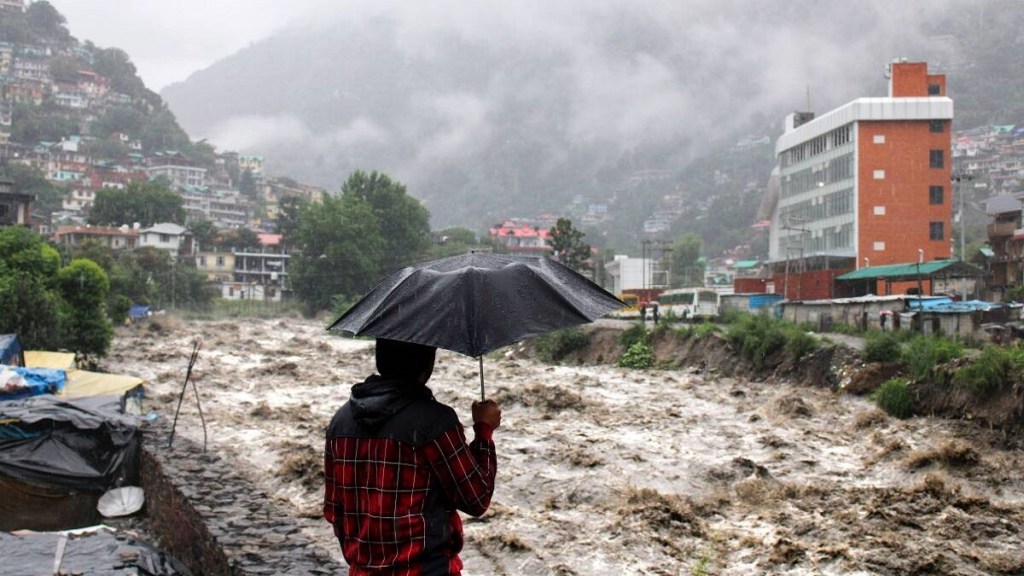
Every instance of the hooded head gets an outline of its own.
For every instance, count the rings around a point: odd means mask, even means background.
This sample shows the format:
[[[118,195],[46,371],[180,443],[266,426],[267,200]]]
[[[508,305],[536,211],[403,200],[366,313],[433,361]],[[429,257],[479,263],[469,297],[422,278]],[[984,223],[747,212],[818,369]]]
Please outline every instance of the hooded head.
[[[378,373],[384,378],[407,379],[413,380],[419,384],[426,384],[432,374],[437,348],[418,344],[378,338],[376,342],[376,365]]]

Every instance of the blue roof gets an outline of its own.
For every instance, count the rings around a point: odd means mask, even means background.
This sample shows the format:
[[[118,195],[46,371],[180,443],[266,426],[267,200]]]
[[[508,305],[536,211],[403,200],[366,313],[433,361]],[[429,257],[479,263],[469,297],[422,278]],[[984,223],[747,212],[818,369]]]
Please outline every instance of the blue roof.
[[[1003,307],[1000,303],[989,302],[977,300],[965,301],[954,301],[950,298],[932,298],[923,300],[911,299],[906,300],[908,308],[916,310],[921,310],[929,312],[945,312],[950,313],[957,312],[961,313],[965,312],[986,311]]]

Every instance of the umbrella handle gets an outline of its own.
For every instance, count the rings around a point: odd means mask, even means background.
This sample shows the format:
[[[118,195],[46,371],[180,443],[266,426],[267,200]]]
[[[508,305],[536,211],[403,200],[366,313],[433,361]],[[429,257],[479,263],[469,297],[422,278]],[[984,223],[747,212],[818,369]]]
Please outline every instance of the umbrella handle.
[[[482,355],[478,357],[479,363],[480,384],[481,392],[481,401],[484,401],[486,399],[485,394],[484,375],[483,364],[483,359]]]

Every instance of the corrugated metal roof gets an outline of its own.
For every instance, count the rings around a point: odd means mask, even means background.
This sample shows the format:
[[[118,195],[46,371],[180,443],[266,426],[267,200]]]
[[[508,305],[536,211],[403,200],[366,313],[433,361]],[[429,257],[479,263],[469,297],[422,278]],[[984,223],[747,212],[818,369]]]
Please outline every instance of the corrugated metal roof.
[[[921,263],[900,264],[862,268],[839,276],[836,280],[852,280],[886,278],[915,276],[919,274],[923,276],[928,276],[961,263],[957,260],[942,260],[940,261],[929,261]]]
[[[992,196],[986,200],[986,213],[989,215],[996,215],[1011,212],[1020,212],[1022,208],[1022,204],[1020,200],[1014,196],[1004,195]]]

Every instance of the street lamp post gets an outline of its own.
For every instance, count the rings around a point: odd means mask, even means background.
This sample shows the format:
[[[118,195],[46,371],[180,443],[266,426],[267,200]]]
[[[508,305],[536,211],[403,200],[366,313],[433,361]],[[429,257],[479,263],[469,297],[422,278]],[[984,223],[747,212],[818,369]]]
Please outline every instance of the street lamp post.
[[[643,299],[643,295],[645,290],[646,280],[646,241],[642,241],[641,244],[641,277],[642,275],[641,284],[641,299]]]
[[[785,223],[781,228],[787,231],[799,232],[800,246],[796,248],[799,254],[800,272],[798,275],[798,299],[799,299],[802,286],[803,258],[803,248],[804,244],[803,235],[811,230],[792,226],[792,220],[788,217]],[[790,237],[786,236],[786,255],[784,282],[783,297],[788,300],[788,284],[790,265],[790,251],[794,248],[790,246]],[[796,219],[799,223],[804,219]]]

